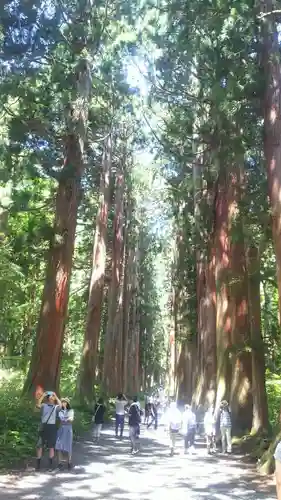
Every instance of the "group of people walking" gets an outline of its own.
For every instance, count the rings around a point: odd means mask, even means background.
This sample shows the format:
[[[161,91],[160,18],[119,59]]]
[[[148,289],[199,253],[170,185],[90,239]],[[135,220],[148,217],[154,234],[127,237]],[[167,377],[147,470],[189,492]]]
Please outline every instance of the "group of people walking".
[[[231,453],[232,449],[231,430],[231,412],[227,401],[222,401],[219,411],[216,415],[214,406],[212,404],[207,410],[204,417],[204,433],[205,433],[207,449],[208,453],[212,453],[217,451],[218,429],[220,430],[220,434],[222,449],[222,453]],[[171,404],[167,414],[166,420],[170,438],[170,452],[173,456],[175,447],[177,435],[181,433],[184,439],[184,449],[185,453],[189,452],[193,453],[195,448],[194,448],[197,425],[197,421],[195,412],[192,409],[191,405],[185,405],[184,413],[182,415],[175,402]]]
[[[40,409],[41,415],[37,443],[37,454],[36,471],[40,470],[43,451],[46,448],[49,452],[49,466],[52,470],[55,455],[57,452],[58,462],[58,468],[62,470],[64,458],[66,459],[68,469],[72,468],[73,423],[74,417],[74,412],[70,405],[69,398],[60,398],[53,392],[49,391],[43,393],[37,403],[37,407]],[[133,454],[139,452],[139,440],[142,411],[137,398],[133,398],[130,402],[121,392],[117,397],[115,403],[115,434],[122,439],[123,435],[125,420],[125,414],[128,414],[129,429],[129,433],[131,444],[131,450]],[[92,432],[93,440],[99,442],[102,427],[105,421],[106,407],[104,403],[103,398],[99,398],[93,409],[92,422]]]
[[[58,468],[62,468],[65,454],[68,469],[72,469],[72,455],[73,433],[72,424],[75,417],[68,398],[59,399],[54,392],[45,392],[39,400],[37,405],[41,411],[41,421],[37,445],[37,470],[40,470],[43,447],[49,448],[49,464],[51,469],[56,451],[58,456]],[[149,429],[153,424],[156,430],[158,426],[158,414],[159,402],[153,397],[146,401],[145,408],[143,413],[137,397],[128,400],[124,394],[119,393],[115,401],[115,438],[123,438],[125,415],[128,415],[129,434],[132,455],[138,453],[139,449],[140,425],[144,413],[144,423]],[[178,434],[182,434],[184,441],[184,451],[193,453],[197,426],[196,414],[190,405],[185,405],[183,414],[179,411],[176,402],[172,402],[168,408],[165,415],[166,427],[170,440],[170,454],[174,454]],[[231,453],[231,412],[227,402],[223,400],[217,416],[213,404],[208,408],[204,417],[204,428],[208,453],[216,452],[217,447],[218,427],[220,432],[223,453]],[[93,409],[92,421],[93,425],[93,441],[99,442],[102,427],[105,421],[106,407],[103,399],[99,398]],[[56,426],[59,420],[59,427]]]
[[[123,393],[119,393],[116,399],[115,404],[115,434],[116,438],[123,438],[123,434],[125,421],[125,415],[128,414],[129,436],[131,444],[131,450],[132,454],[138,453],[139,448],[140,425],[143,412],[136,396],[129,401]]]
[[[190,405],[186,404],[183,415],[178,408],[176,402],[172,402],[168,408],[165,416],[166,426],[170,440],[170,452],[173,456],[178,434],[182,434],[184,439],[184,451],[193,453],[195,449],[195,439],[197,428],[197,421],[195,413]],[[222,401],[219,411],[217,415],[213,404],[207,410],[204,417],[204,430],[208,454],[217,451],[217,441],[220,433],[222,449],[222,453],[231,453],[232,449],[231,436],[231,412],[227,401]],[[121,392],[117,397],[115,403],[115,434],[122,439],[126,413],[128,414],[129,434],[131,445],[131,450],[133,454],[137,453],[139,449],[140,425],[143,412],[136,397],[130,403]],[[159,402],[153,398],[146,400],[144,415],[144,423],[148,429],[153,425],[156,430],[158,426],[158,416]]]

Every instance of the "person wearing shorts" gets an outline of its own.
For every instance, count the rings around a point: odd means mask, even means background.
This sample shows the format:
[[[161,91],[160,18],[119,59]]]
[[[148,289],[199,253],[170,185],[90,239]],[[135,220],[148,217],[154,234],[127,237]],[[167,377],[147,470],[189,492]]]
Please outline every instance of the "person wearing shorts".
[[[56,423],[58,412],[61,410],[62,404],[54,392],[45,392],[41,397],[36,406],[40,408],[41,414],[41,421],[38,439],[37,444],[37,459],[36,470],[40,470],[41,466],[41,460],[44,448],[49,448],[49,462],[50,468],[52,467],[54,455],[55,455],[55,448],[57,436],[57,428]]]

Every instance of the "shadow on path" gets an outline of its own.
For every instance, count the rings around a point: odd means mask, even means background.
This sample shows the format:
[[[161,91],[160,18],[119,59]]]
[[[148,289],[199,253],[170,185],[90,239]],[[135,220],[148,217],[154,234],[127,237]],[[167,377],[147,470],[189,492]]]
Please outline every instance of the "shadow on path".
[[[169,456],[168,443],[161,432],[147,432],[141,440],[141,453],[135,456],[130,456],[130,446],[127,436],[122,441],[115,438],[111,430],[106,430],[98,446],[88,439],[76,444],[74,450],[75,468],[70,472],[57,470],[50,473],[46,471],[36,473],[30,470],[16,475],[0,476],[0,500],[60,500],[75,498],[79,500],[93,499],[98,500],[133,500],[137,499],[148,500],[161,500],[165,497],[175,495],[171,500],[242,500],[272,500],[276,498],[274,485],[271,480],[256,475],[253,467],[245,465],[235,457],[207,456],[205,450],[199,445],[194,456],[184,456],[182,452],[182,440],[179,440],[177,452],[173,458]]]

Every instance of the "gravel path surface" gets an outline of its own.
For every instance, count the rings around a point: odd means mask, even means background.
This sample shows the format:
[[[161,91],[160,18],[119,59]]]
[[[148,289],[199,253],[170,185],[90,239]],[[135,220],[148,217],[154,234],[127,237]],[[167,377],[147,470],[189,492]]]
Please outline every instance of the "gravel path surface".
[[[130,455],[127,434],[122,441],[115,439],[112,430],[105,430],[98,446],[87,440],[76,444],[74,451],[74,469],[70,472],[57,470],[50,473],[42,467],[42,472],[36,474],[32,469],[21,473],[0,476],[0,500],[58,500],[71,499],[84,500],[88,499],[99,500],[169,500],[276,500],[275,488],[271,479],[264,478],[256,475],[253,468],[236,456],[224,456],[208,457],[202,442],[197,444],[195,455],[189,456],[183,455],[183,442],[179,440],[175,456],[170,458],[167,439],[161,429],[157,431],[142,431],[141,452],[135,456]]]

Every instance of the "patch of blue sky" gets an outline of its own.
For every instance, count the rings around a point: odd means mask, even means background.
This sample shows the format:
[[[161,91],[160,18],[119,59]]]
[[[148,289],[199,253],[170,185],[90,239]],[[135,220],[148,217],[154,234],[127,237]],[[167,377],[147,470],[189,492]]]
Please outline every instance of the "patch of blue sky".
[[[139,89],[140,96],[145,97],[148,95],[149,89],[147,67],[144,61],[136,56],[128,58],[125,62],[125,68],[126,79],[128,84],[131,89]]]

